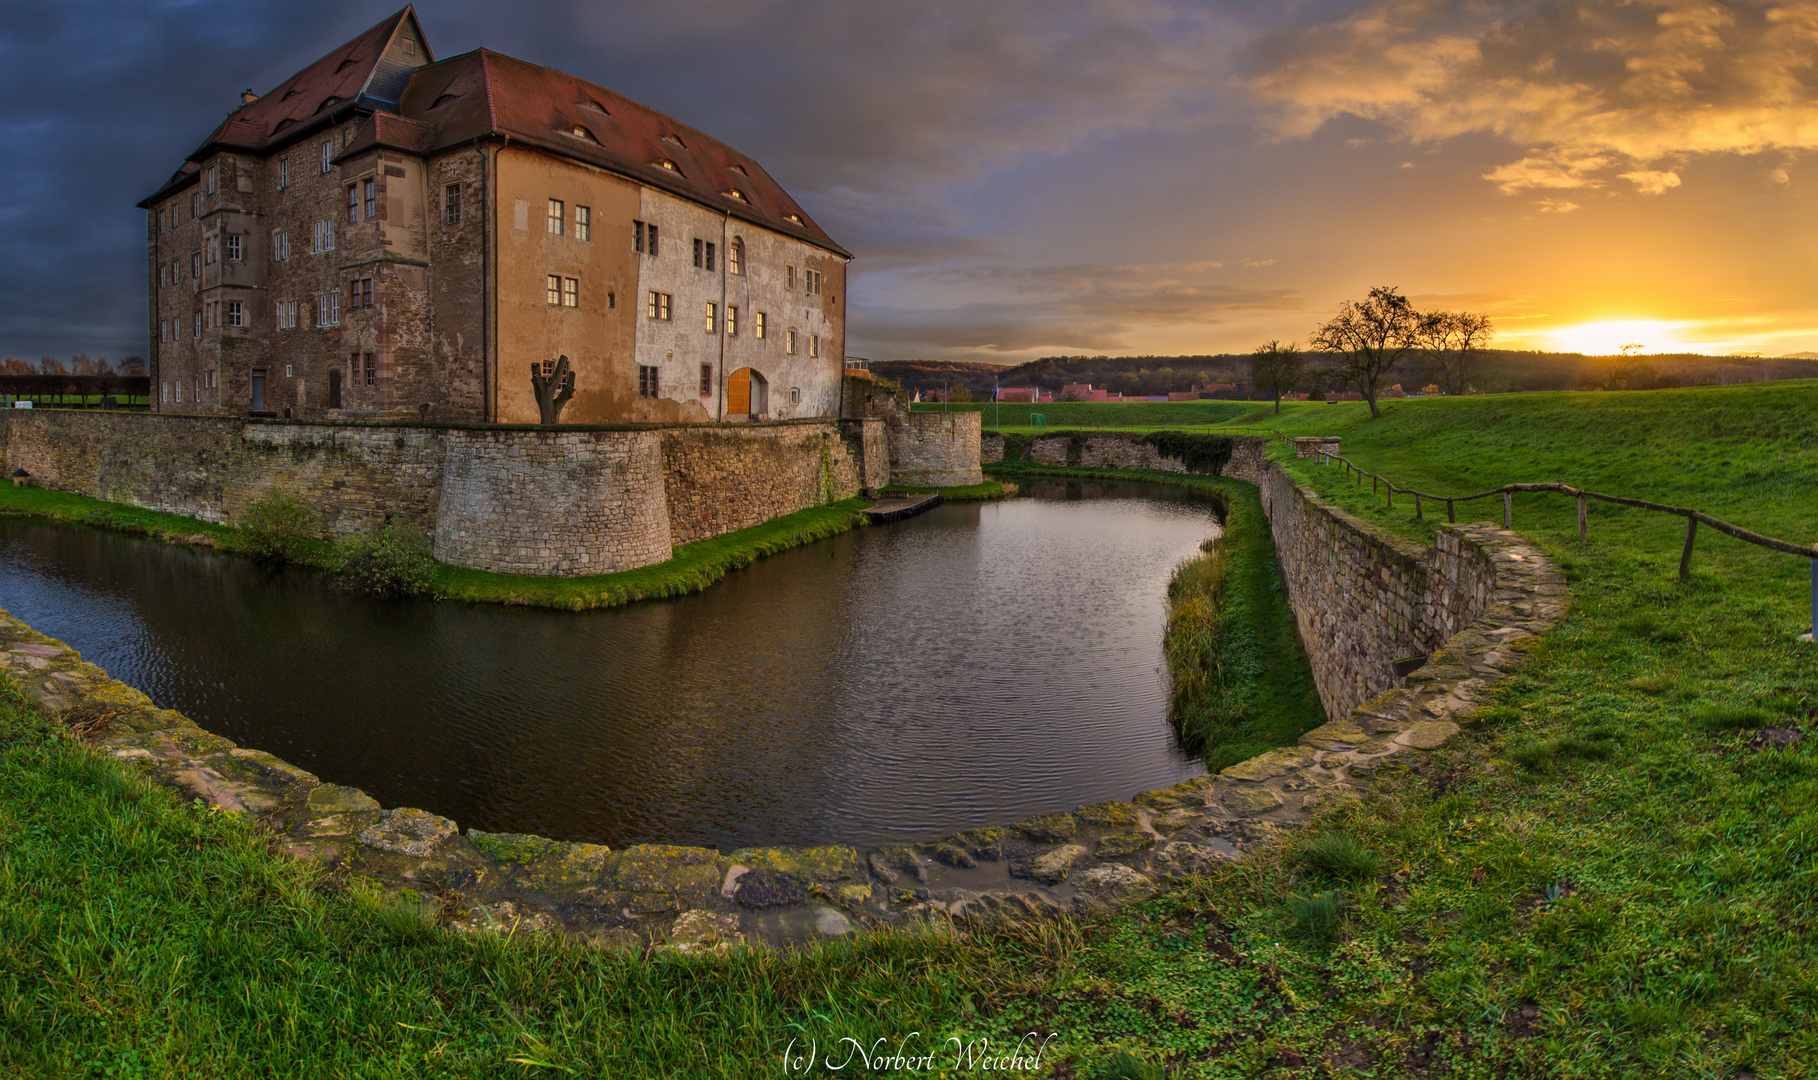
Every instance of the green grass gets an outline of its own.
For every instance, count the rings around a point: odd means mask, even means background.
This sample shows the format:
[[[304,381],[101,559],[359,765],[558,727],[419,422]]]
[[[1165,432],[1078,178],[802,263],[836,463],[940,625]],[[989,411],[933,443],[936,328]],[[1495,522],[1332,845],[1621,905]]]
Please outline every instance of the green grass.
[[[640,961],[524,940],[454,938],[271,853],[253,822],[191,810],[0,706],[0,1073],[28,1076],[747,1076],[778,1072],[790,1037],[906,1039],[934,1050],[947,1035],[1002,1043],[1029,1029],[1059,1032],[1046,1055],[1089,1078],[1165,1062],[1171,1077],[1371,1075],[1774,1078],[1810,1075],[1818,1038],[1818,736],[1779,750],[1755,744],[1760,727],[1818,728],[1818,654],[1792,639],[1806,624],[1807,566],[1703,531],[1691,581],[1676,580],[1681,523],[1636,511],[1594,507],[1590,543],[1579,545],[1570,501],[1518,495],[1515,522],[1566,569],[1575,608],[1445,749],[1382,768],[1365,798],[1329,806],[1298,841],[1254,855],[1118,916],[948,942],[905,936],[799,954]],[[1284,411],[1299,434],[1343,434],[1346,453],[1400,481],[1465,492],[1513,479],[1552,479],[1691,506],[1791,540],[1818,533],[1810,496],[1818,477],[1818,390],[1806,384],[1598,395],[1540,395],[1388,402],[1379,422],[1345,404]],[[1334,501],[1413,538],[1428,534],[1401,499],[1392,515],[1330,468],[1295,462],[1288,466]],[[1346,855],[1308,863],[1302,847],[1335,832],[1383,862],[1373,877]],[[1519,759],[1550,742],[1549,768],[1534,770]]]
[[[982,411],[982,422],[988,430],[1010,429],[1036,431],[1057,427],[1125,428],[1142,429],[1216,424],[1255,414],[1263,403],[1232,401],[1200,401],[1193,402],[1059,402],[1042,405],[1019,404],[959,403],[947,407],[939,403],[920,403],[912,406],[914,411]],[[1030,428],[1032,414],[1041,414],[1045,421],[1044,428]]]
[[[916,486],[890,485],[883,490],[884,495],[899,495],[923,493],[941,493],[946,501],[988,501],[1006,497],[1007,493],[1004,483],[988,479],[980,484],[942,487],[936,486]]]
[[[802,510],[757,526],[675,548],[673,557],[665,563],[612,574],[565,578],[507,575],[438,564],[431,593],[439,599],[583,610],[696,592],[764,556],[832,536],[865,523],[860,511],[871,503],[860,498]],[[165,542],[205,543],[228,553],[244,553],[246,540],[236,528],[40,488],[0,487],[0,515],[22,515],[143,535]],[[303,541],[302,563],[331,571],[338,565],[333,546],[322,541]]]

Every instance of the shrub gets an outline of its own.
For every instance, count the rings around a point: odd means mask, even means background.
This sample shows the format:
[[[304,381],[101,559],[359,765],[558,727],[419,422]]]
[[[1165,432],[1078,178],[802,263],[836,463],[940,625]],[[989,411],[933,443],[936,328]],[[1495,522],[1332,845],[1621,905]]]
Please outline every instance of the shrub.
[[[1380,874],[1384,867],[1384,859],[1347,834],[1334,832],[1321,835],[1303,845],[1297,854],[1297,860],[1306,869],[1333,879],[1352,881],[1368,880]]]
[[[1342,925],[1342,907],[1338,894],[1332,890],[1304,895],[1291,896],[1288,903],[1292,931],[1303,938],[1329,943],[1336,940]]]
[[[340,542],[339,571],[344,580],[359,590],[383,598],[393,598],[421,595],[428,592],[435,576],[436,566],[428,538],[419,528],[388,521],[368,531],[348,538]]]
[[[258,559],[278,562],[299,561],[303,551],[303,542],[311,538],[313,530],[312,515],[307,505],[290,493],[274,488],[247,508],[239,524],[241,547],[249,554]]]

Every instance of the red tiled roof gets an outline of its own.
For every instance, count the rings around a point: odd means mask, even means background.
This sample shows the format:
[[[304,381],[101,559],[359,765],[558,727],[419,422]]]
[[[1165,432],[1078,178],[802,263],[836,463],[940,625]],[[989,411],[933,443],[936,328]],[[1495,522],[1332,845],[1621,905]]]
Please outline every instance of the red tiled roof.
[[[484,138],[500,136],[623,175],[724,213],[847,255],[755,160],[699,131],[588,80],[482,49],[416,68],[396,104],[361,95],[404,19],[416,19],[409,6],[287,80],[270,93],[234,111],[190,159],[192,163],[219,147],[271,153],[353,106],[370,115],[342,157],[379,145],[427,155]],[[187,164],[141,207],[194,179],[195,167]]]

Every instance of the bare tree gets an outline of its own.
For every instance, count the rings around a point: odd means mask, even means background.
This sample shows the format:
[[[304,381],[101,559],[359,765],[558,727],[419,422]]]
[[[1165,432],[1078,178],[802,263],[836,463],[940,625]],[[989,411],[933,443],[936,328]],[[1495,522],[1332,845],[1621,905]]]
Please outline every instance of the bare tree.
[[[120,364],[120,373],[125,376],[144,376],[148,374],[148,367],[146,359],[142,356],[132,355],[123,359]]]
[[[559,424],[560,411],[574,394],[575,374],[570,370],[568,358],[560,354],[550,375],[546,376],[542,373],[542,363],[533,362],[530,366],[533,393],[538,403],[541,423],[547,425]]]
[[[1295,390],[1304,378],[1305,368],[1302,354],[1293,342],[1285,346],[1273,339],[1266,344],[1257,348],[1251,357],[1251,376],[1253,385],[1258,391],[1269,394],[1273,400],[1275,413],[1279,414],[1282,393]]]
[[[48,354],[43,354],[39,362],[39,373],[47,375],[67,375],[68,372],[63,362],[55,357]]]
[[[1467,393],[1482,351],[1493,337],[1493,328],[1486,313],[1438,311],[1421,316],[1419,331],[1420,344],[1432,358],[1438,382],[1446,394],[1457,395]]]
[[[1381,415],[1377,402],[1377,384],[1419,341],[1420,315],[1394,286],[1379,286],[1371,289],[1365,301],[1344,301],[1337,316],[1320,327],[1309,340],[1313,348],[1342,357],[1336,371],[1342,377],[1355,383],[1370,408],[1373,419]]]

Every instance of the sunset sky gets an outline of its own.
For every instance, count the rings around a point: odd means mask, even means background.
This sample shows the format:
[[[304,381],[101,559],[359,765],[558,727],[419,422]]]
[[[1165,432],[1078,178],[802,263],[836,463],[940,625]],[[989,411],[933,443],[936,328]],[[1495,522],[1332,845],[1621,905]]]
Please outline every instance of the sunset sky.
[[[713,134],[759,159],[855,256],[847,353],[879,359],[922,357],[1012,363],[1048,354],[1243,352],[1270,338],[1301,339],[1340,302],[1380,283],[1400,286],[1418,305],[1489,311],[1501,346],[1592,351],[1818,352],[1818,238],[1806,152],[1818,142],[1818,3],[1190,2],[1119,0],[606,3],[430,1],[417,9],[438,57],[483,46],[594,79]],[[145,352],[144,197],[252,88],[261,92],[402,5],[329,1],[299,5],[58,0],[11,5],[0,57],[7,155],[0,165],[0,355]]]

